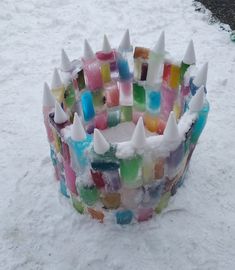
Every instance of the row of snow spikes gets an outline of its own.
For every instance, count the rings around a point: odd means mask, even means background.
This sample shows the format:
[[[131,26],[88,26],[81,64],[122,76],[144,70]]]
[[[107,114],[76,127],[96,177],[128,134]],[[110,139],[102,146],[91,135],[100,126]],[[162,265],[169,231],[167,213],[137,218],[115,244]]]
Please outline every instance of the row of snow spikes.
[[[193,80],[193,84],[197,86],[198,88],[203,85],[206,86],[208,65],[206,62]],[[194,46],[192,41],[190,41],[183,59],[182,62],[188,65],[195,64],[195,57]],[[68,57],[64,50],[62,50],[61,57],[61,70],[65,72],[71,71],[73,68],[71,62]],[[54,89],[63,87],[63,84],[61,80],[57,69],[55,69],[54,72],[51,87],[51,89]],[[129,31],[127,30],[120,45],[119,44],[119,49],[121,48],[123,49],[131,47],[130,42]],[[156,45],[153,50],[159,50],[165,52],[165,47],[164,34],[161,34],[159,39]],[[85,41],[84,50],[84,59],[88,59],[93,56],[94,56],[94,54],[90,46],[87,41]],[[111,50],[111,47],[107,38],[105,34],[103,45],[103,51],[107,52],[107,51]]]
[[[189,43],[184,56],[182,62],[189,65],[195,64],[196,60],[194,46],[192,39]],[[194,84],[199,87],[202,85],[206,86],[207,76],[207,70],[209,64],[205,63],[200,70],[197,75],[194,79]],[[61,54],[61,70],[65,72],[70,72],[73,68],[70,60],[63,48]],[[120,50],[127,50],[132,48],[130,41],[129,29],[128,31],[127,29],[118,48]],[[154,52],[160,52],[165,53],[165,37],[164,32],[162,32],[157,43],[156,44],[153,49]],[[95,56],[95,55],[90,45],[86,39],[84,42],[84,52],[83,59],[89,59]],[[57,69],[55,69],[54,72],[51,87],[52,89],[62,85],[61,79],[59,78]],[[106,35],[104,35],[102,50],[104,52],[108,52],[113,51]]]

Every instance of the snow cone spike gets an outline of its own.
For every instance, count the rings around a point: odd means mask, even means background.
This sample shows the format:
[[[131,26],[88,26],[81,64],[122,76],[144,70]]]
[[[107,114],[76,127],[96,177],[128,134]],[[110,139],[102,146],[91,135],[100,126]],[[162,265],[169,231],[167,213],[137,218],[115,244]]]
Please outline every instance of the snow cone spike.
[[[132,137],[131,141],[134,147],[138,149],[141,148],[143,148],[146,142],[145,129],[142,116],[139,118],[134,131]]]
[[[94,136],[93,140],[94,146],[94,151],[98,154],[102,155],[107,152],[110,148],[110,144],[109,144],[101,133],[98,129],[95,129],[94,132]]]
[[[108,39],[106,35],[104,35],[102,49],[102,51],[107,53],[112,51],[112,49]]]
[[[193,81],[193,84],[198,87],[202,86],[203,84],[206,88],[207,77],[208,67],[208,62],[204,64],[195,77]]]
[[[86,137],[86,133],[79,117],[77,113],[75,113],[74,116],[72,128],[71,135],[72,140],[77,141],[81,141],[85,139]]]
[[[71,63],[68,56],[63,48],[61,51],[61,70],[67,72],[71,71],[72,68]]]
[[[182,62],[186,64],[191,65],[196,63],[196,60],[195,53],[193,40],[192,39],[189,43],[187,48],[183,59]]]
[[[59,87],[63,86],[60,76],[56,67],[54,70],[51,86],[51,89],[61,88]]]
[[[84,53],[83,58],[86,60],[88,60],[95,57],[94,53],[90,45],[87,40],[86,38],[84,41]]]
[[[44,85],[43,100],[43,106],[48,107],[54,107],[55,105],[55,99],[51,92],[51,91],[47,83],[45,81]]]
[[[164,54],[165,52],[165,33],[166,32],[162,31],[156,44],[153,49],[154,52],[157,53]]]
[[[167,141],[175,141],[179,140],[179,133],[177,124],[175,115],[173,111],[172,111],[169,116],[168,119],[163,135],[164,135],[164,140]]]
[[[195,95],[192,98],[189,103],[189,108],[190,112],[198,112],[202,109],[204,102],[205,90],[204,86],[201,86],[197,91]]]
[[[125,32],[125,33],[120,44],[118,49],[121,51],[126,51],[131,50],[129,49],[133,47],[131,46],[130,37],[129,30],[128,28]]]
[[[68,119],[68,116],[67,115],[62,108],[60,104],[56,101],[55,106],[54,122],[57,124],[61,124],[65,123]]]

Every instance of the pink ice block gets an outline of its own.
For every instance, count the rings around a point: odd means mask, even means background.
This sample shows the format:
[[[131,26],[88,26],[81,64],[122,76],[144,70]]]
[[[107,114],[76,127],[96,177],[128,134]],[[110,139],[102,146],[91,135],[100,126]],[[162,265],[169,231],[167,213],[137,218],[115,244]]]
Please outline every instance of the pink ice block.
[[[49,122],[49,114],[52,112],[53,108],[51,107],[43,107],[43,112],[44,122],[47,134],[48,140],[50,143],[54,141],[53,133]]]
[[[184,85],[183,83],[181,89],[181,93],[183,96],[187,96],[189,94],[190,90],[190,86],[188,85]]]
[[[72,169],[70,165],[70,164],[65,161],[63,161],[64,168],[66,181],[67,188],[69,189],[71,193],[76,194],[77,194],[76,186],[75,182],[76,184],[76,177],[75,173]]]
[[[135,124],[137,124],[138,121],[141,116],[143,119],[144,115],[144,112],[137,111],[133,111],[133,117],[132,115],[133,118],[132,119]]]
[[[98,51],[97,53],[96,51],[96,56],[98,60],[103,61],[109,61],[107,62],[113,61],[115,60],[115,56],[113,51],[108,52]]]
[[[89,60],[84,62],[84,71],[85,81],[86,85],[89,90],[94,90],[102,88],[103,84],[100,68],[99,62],[93,59],[94,60]]]
[[[139,222],[146,221],[150,219],[153,215],[153,209],[151,208],[142,208],[138,210],[138,216],[137,218]]]
[[[133,104],[133,87],[132,80],[118,81],[119,95],[119,101],[120,105],[127,106],[132,106]]]
[[[177,91],[174,90],[169,88],[164,85],[162,86],[161,99],[161,115],[163,116],[164,120],[168,119],[169,114],[173,109],[174,102],[176,99],[177,95]]]

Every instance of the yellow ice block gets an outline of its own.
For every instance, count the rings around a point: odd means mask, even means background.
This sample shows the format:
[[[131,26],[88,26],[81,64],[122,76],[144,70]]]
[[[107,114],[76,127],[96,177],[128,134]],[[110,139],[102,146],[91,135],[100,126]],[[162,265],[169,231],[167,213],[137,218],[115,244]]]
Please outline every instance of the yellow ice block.
[[[103,83],[107,83],[111,81],[110,66],[110,64],[108,63],[102,63],[101,68],[101,74],[103,82]]]
[[[60,137],[58,136],[55,130],[53,130],[54,142],[55,149],[57,153],[61,152],[62,145]]]
[[[142,63],[140,59],[134,59],[134,77],[136,80],[140,80],[141,76],[141,69]]]
[[[169,82],[170,88],[177,90],[178,90],[179,85],[180,81],[180,66],[175,65],[171,65],[170,81]]]
[[[175,102],[173,108],[173,110],[175,114],[176,119],[179,119],[181,114],[181,108],[178,102]]]
[[[151,158],[152,157],[147,156],[145,157],[144,158],[142,170],[142,175],[143,183],[146,184],[147,184],[153,181],[154,177],[154,164]]]
[[[157,131],[158,121],[158,117],[156,116],[154,116],[148,113],[147,112],[144,116],[144,120],[146,128],[151,132],[155,132]]]
[[[64,95],[65,89],[62,85],[62,87],[52,89],[52,93],[57,101],[60,103],[62,103],[64,99]]]

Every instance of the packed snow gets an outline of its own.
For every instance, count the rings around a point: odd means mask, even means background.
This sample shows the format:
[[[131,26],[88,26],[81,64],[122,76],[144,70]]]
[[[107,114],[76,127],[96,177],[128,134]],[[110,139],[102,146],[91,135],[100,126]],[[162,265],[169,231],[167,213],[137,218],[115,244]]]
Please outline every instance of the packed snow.
[[[151,270],[162,269],[166,270],[175,269],[187,270],[222,269],[235,269],[235,168],[234,164],[235,154],[235,121],[235,44],[230,41],[228,32],[220,30],[217,24],[211,25],[207,23],[207,14],[195,13],[191,0],[108,1],[102,0],[82,0],[78,1],[46,0],[0,0],[0,32],[1,36],[0,49],[0,102],[1,106],[0,119],[0,181],[0,269],[8,270],[49,269],[63,270],[82,269],[100,269],[121,270],[142,269]],[[106,33],[112,46],[119,44],[125,28],[129,28],[133,44],[152,48],[162,30],[165,30],[167,50],[180,61],[190,40],[194,41],[197,63],[199,68],[208,60],[209,66],[207,88],[211,109],[207,124],[192,158],[186,181],[171,200],[167,209],[150,221],[128,226],[101,224],[87,216],[80,216],[58,192],[58,185],[53,179],[53,170],[49,156],[49,150],[41,111],[43,87],[44,81],[51,82],[54,67],[59,67],[61,48],[65,49],[71,59],[75,59],[82,55],[84,38],[88,39],[94,50],[101,49],[103,34]]]

